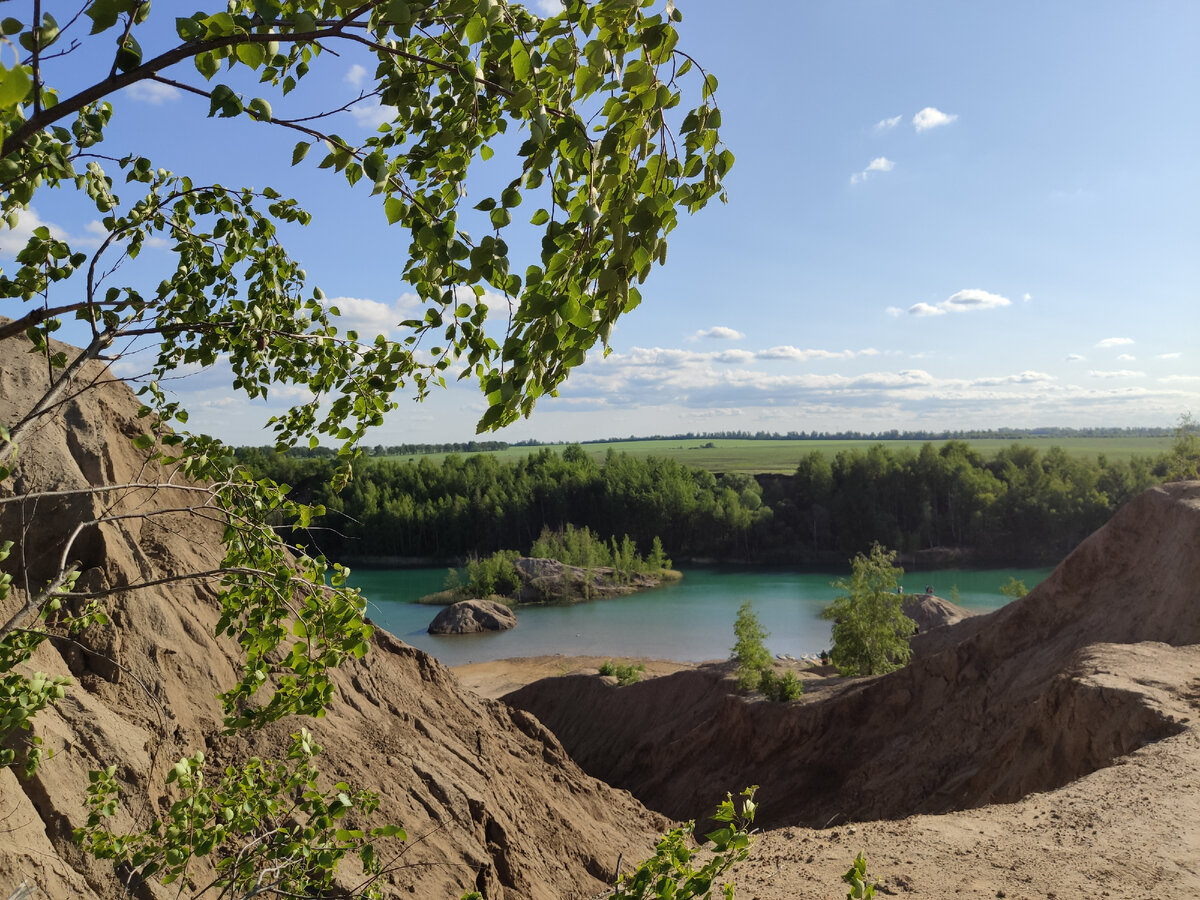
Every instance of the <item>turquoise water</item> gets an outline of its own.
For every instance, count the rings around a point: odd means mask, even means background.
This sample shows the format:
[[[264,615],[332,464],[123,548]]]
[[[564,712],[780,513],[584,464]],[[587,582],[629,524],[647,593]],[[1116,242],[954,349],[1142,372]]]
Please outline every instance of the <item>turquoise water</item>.
[[[771,633],[765,644],[774,654],[814,654],[829,646],[830,624],[818,617],[836,593],[830,584],[839,574],[735,569],[684,569],[683,580],[630,596],[564,606],[531,606],[518,609],[519,626],[507,632],[436,637],[425,630],[439,609],[411,602],[442,587],[446,569],[356,570],[349,581],[368,598],[368,615],[376,624],[449,665],[505,658],[559,653],[567,655],[637,656],[693,661],[727,658],[733,643],[733,625],[739,605],[749,599],[762,625]],[[1013,576],[1031,589],[1048,575],[1051,569],[951,570],[905,573],[904,589],[915,594],[932,584],[937,595],[949,599],[956,587],[961,605],[985,613],[1009,602],[998,589]]]

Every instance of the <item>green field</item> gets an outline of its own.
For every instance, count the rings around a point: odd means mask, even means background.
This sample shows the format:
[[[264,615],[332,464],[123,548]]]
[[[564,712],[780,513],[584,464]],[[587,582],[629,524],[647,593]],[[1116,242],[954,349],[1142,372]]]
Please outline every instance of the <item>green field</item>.
[[[842,450],[865,449],[875,443],[882,443],[894,453],[910,447],[916,453],[925,442],[916,440],[873,441],[869,440],[750,440],[697,438],[690,440],[681,439],[628,441],[582,445],[584,451],[601,461],[610,448],[618,452],[641,458],[652,456],[671,458],[689,466],[706,469],[715,473],[792,473],[801,457],[815,450],[832,457]],[[1172,437],[1126,437],[1096,438],[1084,437],[1044,438],[1025,437],[1018,439],[986,439],[968,441],[976,450],[987,456],[1012,445],[1032,446],[1043,452],[1056,445],[1071,454],[1093,460],[1101,454],[1114,461],[1124,461],[1133,456],[1157,457],[1170,449]],[[516,461],[541,449],[523,446],[488,453],[500,461]],[[398,461],[415,460],[416,456],[386,457]],[[436,462],[448,454],[426,454]],[[945,441],[931,441],[939,448]],[[561,453],[562,445],[550,448]]]

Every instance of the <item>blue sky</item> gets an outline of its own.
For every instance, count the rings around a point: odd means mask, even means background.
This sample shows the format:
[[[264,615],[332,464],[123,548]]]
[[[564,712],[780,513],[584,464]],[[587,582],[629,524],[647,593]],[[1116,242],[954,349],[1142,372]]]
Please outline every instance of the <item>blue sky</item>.
[[[680,222],[666,263],[643,288],[645,303],[618,324],[607,360],[597,353],[527,420],[498,433],[502,439],[565,440],[692,431],[986,428],[990,427],[1171,425],[1183,410],[1200,411],[1200,153],[1199,5],[1192,2],[781,2],[738,5],[707,0],[682,0],[681,45],[719,76],[724,139],[738,159],[727,183],[730,201]],[[388,228],[375,199],[310,164],[289,168],[294,137],[248,123],[203,120],[204,100],[168,90],[120,96],[108,153],[135,146],[162,166],[229,184],[272,185],[300,199],[317,220],[286,238],[310,275],[361,329],[388,332],[412,311],[412,296],[398,279],[406,236]],[[367,443],[468,440],[485,402],[474,386],[459,385],[418,405],[406,402]],[[192,412],[191,425],[236,443],[267,443],[261,425],[271,407],[237,399],[217,368],[173,385]],[[64,196],[41,198],[17,232],[0,236],[5,256],[31,222],[44,221],[86,242],[90,221]],[[318,102],[353,93],[362,59],[323,58]],[[52,84],[86,80],[88,59],[79,54],[48,74]],[[369,109],[337,125],[346,136],[365,135],[375,122]]]

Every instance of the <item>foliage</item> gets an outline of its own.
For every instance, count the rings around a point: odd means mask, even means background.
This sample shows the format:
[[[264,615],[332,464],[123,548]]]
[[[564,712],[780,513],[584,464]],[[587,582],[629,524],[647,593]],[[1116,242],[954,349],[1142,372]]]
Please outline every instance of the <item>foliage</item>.
[[[107,859],[144,879],[154,875],[165,885],[178,881],[182,887],[200,894],[218,889],[222,896],[250,896],[263,892],[280,896],[324,896],[330,890],[337,863],[351,852],[360,858],[365,876],[363,896],[381,897],[377,878],[386,870],[373,842],[387,837],[405,841],[404,830],[392,825],[365,830],[346,821],[348,814],[367,817],[378,805],[378,795],[339,783],[329,790],[321,790],[313,760],[321,751],[307,731],[294,734],[286,761],[251,759],[238,766],[228,766],[214,787],[206,784],[203,752],[179,760],[165,778],[176,792],[166,816],[138,833],[116,834],[106,827],[119,805],[115,765],[91,773],[87,826],[76,830],[75,836],[85,850],[100,859]],[[197,884],[193,871],[197,860],[209,857],[219,861],[215,878],[208,884]]]
[[[1178,421],[1171,449],[1167,458],[1167,481],[1189,480],[1200,478],[1200,423],[1189,413],[1182,413]]]
[[[877,884],[868,882],[865,857],[859,852],[849,870],[842,876],[842,880],[851,886],[847,896],[847,900],[872,900]]]
[[[739,607],[734,627],[736,642],[731,651],[733,660],[737,663],[738,669],[737,679],[739,688],[746,690],[758,689],[763,678],[763,673],[771,670],[773,664],[771,655],[764,643],[769,634],[760,624],[754,611],[751,601],[746,601]]]
[[[636,573],[654,573],[670,567],[670,560],[663,555],[661,541],[655,536],[655,548],[648,560],[638,553],[636,544],[626,533],[619,543],[614,535],[607,544],[586,526],[578,527],[568,523],[563,528],[555,530],[545,527],[530,549],[530,557],[556,559],[567,565],[590,569],[601,566],[613,568],[620,577]]]
[[[999,589],[1002,595],[1012,600],[1016,600],[1022,598],[1028,594],[1029,590],[1022,580],[1019,580],[1011,575],[1007,584],[1001,585]]]
[[[831,659],[843,675],[874,675],[894,670],[905,664],[910,657],[909,638],[916,630],[915,623],[902,613],[903,597],[896,592],[903,570],[894,565],[896,553],[875,544],[868,555],[859,554],[853,559],[851,577],[834,582],[833,586],[841,592],[823,612],[822,617],[833,621]]]
[[[187,431],[187,413],[163,387],[184,368],[230,367],[233,388],[251,399],[281,394],[302,399],[268,419],[278,448],[326,439],[339,447],[324,476],[330,498],[349,481],[358,441],[410,390],[419,398],[450,375],[476,377],[487,398],[480,430],[512,422],[558,385],[641,299],[637,285],[662,261],[680,210],[695,212],[722,193],[732,156],[719,142],[714,78],[676,48],[678,10],[655,16],[629,0],[572,1],[546,19],[503,0],[368,0],[352,6],[324,0],[237,0],[175,18],[173,28],[153,28],[149,0],[93,0],[62,27],[48,11],[33,22],[5,18],[0,43],[0,217],[15,228],[48,189],[65,189],[56,214],[99,226],[84,244],[35,226],[0,285],[11,321],[0,325],[5,356],[31,349],[44,359],[50,387],[14,421],[0,423],[0,503],[20,501],[17,449],[34,428],[87,388],[85,366],[103,356],[116,363],[139,352],[143,429],[132,442],[146,456],[142,482],[121,489],[170,496],[224,527],[225,556],[217,569],[78,590],[72,556],[88,532],[143,513],[99,512],[86,521],[64,523],[65,545],[56,571],[21,574],[34,588],[0,630],[0,746],[62,692],[61,682],[20,673],[40,641],[88,623],[104,625],[103,599],[177,580],[212,585],[222,606],[217,632],[235,639],[245,653],[241,678],[223,697],[227,730],[256,727],[292,714],[319,715],[333,696],[329,670],[369,648],[363,601],[320,551],[293,544],[325,507],[239,465],[219,440]],[[339,313],[280,242],[287,229],[312,222],[298,202],[272,189],[208,184],[158,166],[134,146],[111,147],[117,91],[164,83],[205,99],[201,114],[240,121],[239,139],[262,153],[278,152],[267,135],[288,135],[293,166],[316,148],[317,169],[370,189],[385,220],[407,235],[406,259],[395,274],[424,304],[397,340],[339,328]],[[115,803],[112,771],[96,772],[89,846],[98,854],[156,864],[160,877],[179,876],[195,853],[225,853],[221,871],[236,882],[244,862],[301,891],[324,883],[337,859],[363,839],[332,827],[349,806],[370,809],[367,795],[315,791],[307,753],[288,766],[257,761],[207,789],[195,754],[172,771],[185,798],[171,820],[135,835],[107,835],[100,824]],[[380,102],[392,119],[360,144],[323,129],[333,112],[302,107],[318,56],[341,51],[374,63],[374,80],[341,109]],[[465,186],[473,164],[511,145],[506,186],[468,208]],[[523,201],[531,201],[536,257],[517,261],[505,241]],[[499,332],[487,325],[486,290],[502,294],[512,311]],[[51,336],[72,317],[88,340],[82,351],[53,343]],[[298,790],[304,824],[288,831],[280,802]],[[56,497],[86,499],[117,485],[55,491]],[[275,116],[271,102],[287,95],[289,115]],[[34,751],[0,763],[36,765]],[[682,97],[692,89],[699,96],[689,112]],[[81,66],[61,68],[77,49]]]
[[[599,675],[604,676],[610,676],[615,677],[619,686],[627,686],[639,682],[645,670],[644,664],[634,665],[630,663],[622,664],[610,660],[599,666]]]
[[[515,551],[498,551],[488,557],[468,560],[467,571],[467,583],[463,589],[465,596],[473,598],[483,598],[495,595],[508,597],[513,595],[520,589],[522,582],[514,564],[520,555]]]
[[[793,670],[788,669],[781,675],[776,675],[772,667],[771,669],[762,670],[758,689],[769,699],[776,702],[788,702],[799,698],[803,692],[803,685]]]
[[[754,798],[756,787],[750,787],[740,792],[740,808],[730,793],[718,807],[713,817],[720,827],[704,837],[714,845],[706,862],[697,869],[694,864],[698,852],[690,846],[695,827],[694,820],[670,831],[660,839],[654,856],[644,862],[631,874],[621,876],[608,900],[687,900],[691,898],[712,898],[716,882],[731,866],[747,857],[753,823],[757,807]],[[728,899],[734,897],[734,885],[727,883],[720,888],[720,895]]]
[[[510,448],[511,455],[423,457],[415,461],[370,460],[340,498],[328,491],[332,461],[272,456],[268,451],[245,449],[238,454],[260,474],[290,484],[348,518],[337,518],[336,533],[323,532],[314,538],[326,557],[425,556],[444,558],[511,547],[526,551],[544,528],[588,527],[598,534],[627,535],[640,547],[648,547],[656,536],[674,556],[831,563],[866,551],[874,541],[910,554],[931,547],[961,547],[979,560],[1056,562],[1136,494],[1165,477],[1166,467],[1145,456],[1088,459],[1053,447],[1043,452],[1026,444],[1009,445],[988,456],[964,442],[899,449],[883,444],[831,453],[812,451],[794,463],[803,442],[790,442],[793,475],[756,478],[741,474],[715,475],[670,459],[613,452],[597,457],[567,450]]]

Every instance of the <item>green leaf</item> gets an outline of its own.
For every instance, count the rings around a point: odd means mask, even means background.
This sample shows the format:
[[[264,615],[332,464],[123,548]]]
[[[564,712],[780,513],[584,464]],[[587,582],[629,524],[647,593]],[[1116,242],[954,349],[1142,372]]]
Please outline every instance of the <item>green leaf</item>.
[[[296,145],[293,151],[292,158],[293,167],[303,160],[309,151],[312,145],[310,142],[300,141]]]
[[[510,54],[513,76],[516,81],[527,81],[532,73],[532,66],[528,52],[519,38],[514,37]]]
[[[271,121],[272,117],[272,110],[270,104],[265,99],[259,98],[253,98],[247,108],[250,114],[255,118],[261,121]]]
[[[389,224],[394,224],[400,220],[404,211],[404,204],[399,198],[393,197],[388,197],[383,207]]]
[[[265,53],[263,45],[256,43],[241,43],[236,46],[235,54],[238,60],[251,68],[256,69],[262,65]]]
[[[9,70],[0,65],[0,108],[10,108],[19,105],[28,94],[33,85],[32,79],[24,67],[19,67]]]

